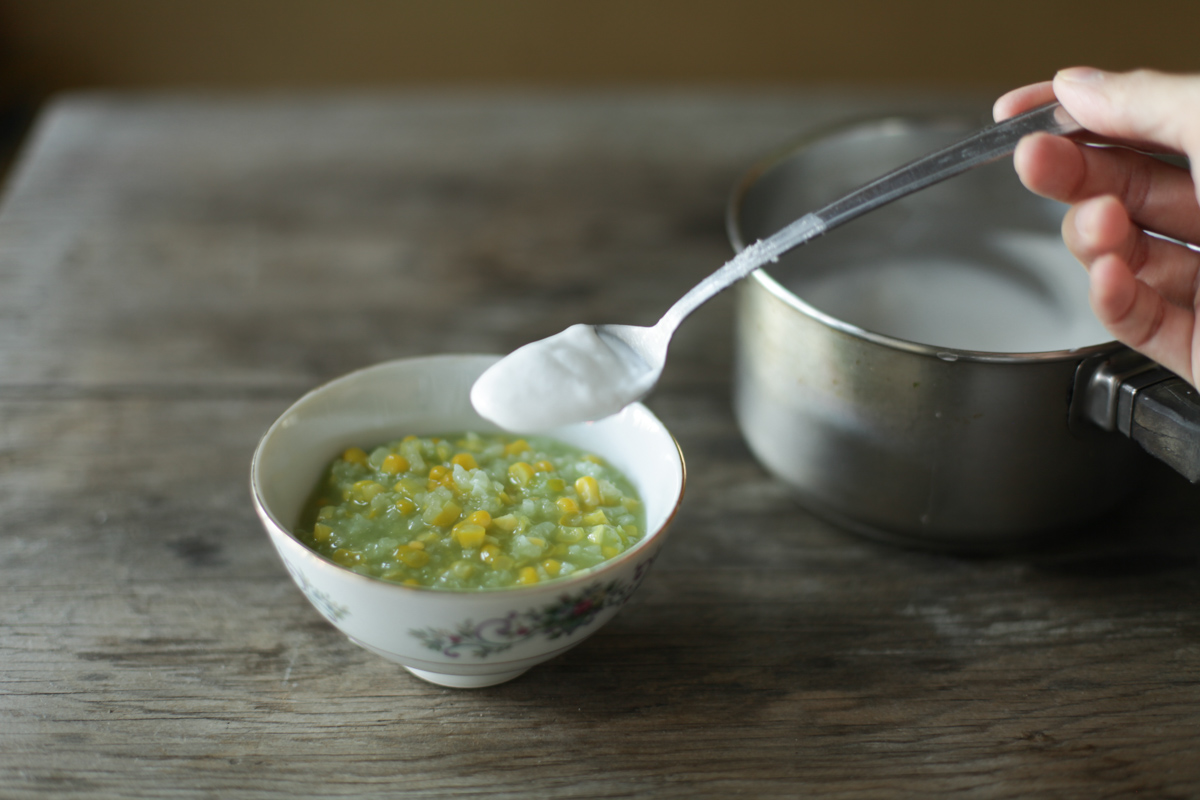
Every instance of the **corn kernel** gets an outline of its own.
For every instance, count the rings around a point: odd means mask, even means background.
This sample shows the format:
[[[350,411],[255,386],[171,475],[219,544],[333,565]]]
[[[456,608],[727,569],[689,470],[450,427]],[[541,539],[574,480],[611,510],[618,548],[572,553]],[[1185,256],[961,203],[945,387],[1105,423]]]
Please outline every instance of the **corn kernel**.
[[[577,502],[573,498],[567,497],[560,497],[556,502],[557,508],[566,514],[571,514],[578,513],[580,509]]]
[[[576,480],[574,486],[585,506],[592,507],[600,505],[601,500],[600,491],[598,483],[594,477],[585,475]]]
[[[582,456],[582,460],[590,462],[599,465],[604,465],[604,460],[598,456],[594,454],[587,454]]]
[[[539,577],[536,570],[530,566],[526,566],[519,571],[517,578],[517,583],[524,585],[529,585],[539,582]]]
[[[611,546],[605,546],[601,548],[602,555],[606,558],[613,558],[621,552],[618,548]]]
[[[368,458],[367,454],[362,448],[356,447],[351,447],[343,452],[342,459],[350,463],[355,463],[364,466],[368,465]]]
[[[570,513],[568,514],[564,514],[559,517],[558,523],[560,526],[571,527],[579,527],[582,523],[582,518],[580,514],[576,513]]]
[[[562,565],[560,561],[553,559],[546,559],[541,564],[542,569],[550,576],[553,577],[559,575]]]
[[[492,524],[499,529],[510,533],[516,529],[520,522],[519,518],[511,514],[507,514],[492,519]]]
[[[640,506],[639,501],[635,498],[626,496],[621,499],[620,504],[628,511],[634,511]]]
[[[474,565],[464,560],[456,561],[452,566],[451,570],[456,576],[462,579],[470,578],[475,573],[476,569]]]
[[[323,542],[328,540],[332,534],[333,530],[330,526],[321,523],[317,523],[314,527],[313,536],[314,540],[318,542]]]
[[[507,493],[503,491],[498,493],[497,498],[503,505],[512,505],[513,501]]]
[[[397,454],[389,454],[382,462],[380,468],[381,471],[390,475],[406,472],[409,468],[409,463],[406,458]]]
[[[430,555],[423,550],[406,547],[402,547],[397,549],[397,554],[399,559],[408,566],[414,568],[420,568],[426,566],[430,560]]]
[[[564,543],[555,544],[550,550],[548,554],[561,557],[568,555],[569,551],[568,545]]]
[[[564,480],[560,478],[551,478],[546,481],[546,486],[549,491],[557,493],[564,491],[566,485]]]
[[[527,486],[534,474],[533,467],[525,462],[517,462],[509,466],[508,471],[509,476],[512,481],[522,487]]]
[[[527,441],[523,439],[518,439],[506,445],[504,449],[506,455],[516,455],[531,449]]]
[[[537,472],[549,472],[554,470],[554,466],[549,460],[539,460],[532,465]]]
[[[585,534],[584,529],[577,527],[560,527],[556,529],[555,538],[557,542],[568,544],[575,544],[582,541]]]
[[[609,521],[603,509],[596,509],[596,510],[582,517],[582,523],[588,525],[606,525]]]
[[[413,578],[408,578],[403,581],[404,585],[415,586],[420,586],[421,582]]]
[[[544,548],[546,543],[545,540],[539,537],[528,537],[528,541],[536,546],[540,548]]]
[[[425,550],[425,544],[423,541],[415,540],[407,544],[407,548],[408,547],[414,550]]]
[[[478,463],[472,454],[463,452],[456,454],[450,459],[451,463],[461,466],[463,469],[470,470],[478,469]]]
[[[351,488],[351,494],[354,499],[360,502],[369,502],[376,496],[385,491],[384,487],[376,482],[369,480],[355,482]]]
[[[450,525],[457,521],[461,514],[461,508],[453,502],[447,502],[440,511],[428,520],[429,524],[441,527]]]
[[[485,529],[478,525],[468,522],[456,526],[454,533],[461,547],[466,548],[472,548],[481,546],[484,542],[486,534]]]
[[[501,549],[497,546],[493,544],[486,544],[481,548],[480,555],[481,560],[489,564],[494,564],[495,560],[502,555]]]
[[[362,558],[361,554],[355,551],[349,550],[345,548],[337,548],[332,555],[332,559],[336,562],[344,566],[350,566],[355,565],[361,562]]]
[[[407,498],[401,497],[395,504],[396,509],[405,515],[413,513],[416,509],[416,504]]]
[[[492,518],[489,512],[485,510],[478,510],[469,515],[468,521],[478,525],[486,529],[492,524]]]

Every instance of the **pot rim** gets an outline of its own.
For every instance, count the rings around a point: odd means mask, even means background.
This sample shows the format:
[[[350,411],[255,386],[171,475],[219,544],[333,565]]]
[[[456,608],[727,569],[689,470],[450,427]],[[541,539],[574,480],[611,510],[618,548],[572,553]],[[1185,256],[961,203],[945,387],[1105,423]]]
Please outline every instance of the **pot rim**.
[[[945,361],[969,361],[987,363],[1018,363],[1080,360],[1092,356],[1126,348],[1119,342],[1112,340],[1072,349],[1030,352],[1007,352],[985,351],[929,345],[873,332],[839,319],[810,305],[794,293],[787,289],[762,268],[748,276],[776,298],[819,323],[848,335],[890,348]],[[970,127],[966,115],[902,115],[893,114],[845,120],[816,129],[799,137],[753,164],[735,183],[726,206],[726,232],[735,254],[749,246],[741,232],[740,215],[746,196],[762,177],[775,168],[817,143],[853,132],[886,131],[919,127],[942,126]]]

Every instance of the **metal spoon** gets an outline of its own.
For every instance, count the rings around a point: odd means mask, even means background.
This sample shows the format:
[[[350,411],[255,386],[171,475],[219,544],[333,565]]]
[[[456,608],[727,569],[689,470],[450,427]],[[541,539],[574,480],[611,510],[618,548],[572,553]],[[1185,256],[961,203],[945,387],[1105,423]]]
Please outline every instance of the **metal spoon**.
[[[609,324],[589,326],[608,352],[589,339],[575,336],[564,351],[560,334],[523,347],[486,372],[471,394],[478,411],[506,428],[531,428],[531,422],[544,422],[543,427],[601,418],[647,395],[660,378],[673,334],[685,318],[722,290],[794,248],[861,215],[934,184],[1012,153],[1022,137],[1039,131],[1063,136],[1082,129],[1058,103],[1050,103],[987,127],[962,140],[899,167],[818,210],[801,217],[768,238],[752,244],[685,294],[652,327]],[[570,362],[570,348],[582,341],[581,360],[601,364],[615,374],[590,377],[596,388],[627,387],[627,391],[587,391],[592,387],[578,385],[580,370],[557,369],[538,374],[542,384],[551,379],[575,382],[573,397],[585,399],[571,408],[551,410],[546,406],[555,402],[558,387],[541,385],[510,397],[493,397],[482,403],[485,394],[505,391],[514,384],[510,375],[496,376],[508,368],[505,362],[521,360],[524,368],[540,344],[551,343],[553,367]],[[504,408],[513,408],[513,415],[505,415]],[[586,398],[597,396],[596,402],[587,402]]]

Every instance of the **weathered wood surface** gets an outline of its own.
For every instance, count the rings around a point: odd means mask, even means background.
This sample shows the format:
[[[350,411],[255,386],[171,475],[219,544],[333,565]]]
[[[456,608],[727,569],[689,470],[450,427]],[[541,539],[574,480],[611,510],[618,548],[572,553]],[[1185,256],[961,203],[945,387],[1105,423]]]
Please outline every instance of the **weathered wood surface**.
[[[655,797],[926,796],[956,792],[977,797],[1200,796],[1200,495],[1167,473],[1081,542],[1030,555],[975,560],[904,551],[850,537],[800,510],[748,455],[729,412],[729,302],[721,297],[685,324],[661,388],[649,402],[679,438],[690,465],[689,493],[667,548],[631,607],[584,645],[506,685],[472,692],[435,688],[353,645],[323,621],[290,582],[251,512],[247,462],[260,433],[297,395],[325,379],[382,359],[437,352],[505,350],[578,321],[647,322],[728,254],[721,223],[725,196],[734,176],[762,153],[809,127],[883,107],[879,98],[766,94],[758,96],[646,94],[240,98],[75,97],[50,109],[7,192],[0,228],[0,797]]]

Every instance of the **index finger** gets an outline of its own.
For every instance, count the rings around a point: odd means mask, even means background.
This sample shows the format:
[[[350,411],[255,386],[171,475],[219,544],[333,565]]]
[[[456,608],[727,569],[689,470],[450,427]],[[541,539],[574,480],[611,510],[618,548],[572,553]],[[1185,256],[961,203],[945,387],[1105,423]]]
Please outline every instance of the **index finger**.
[[[998,122],[1020,113],[1050,102],[1056,99],[1051,81],[1044,81],[1009,91],[996,101],[993,108],[993,119]]]

